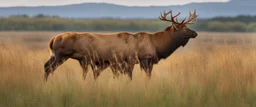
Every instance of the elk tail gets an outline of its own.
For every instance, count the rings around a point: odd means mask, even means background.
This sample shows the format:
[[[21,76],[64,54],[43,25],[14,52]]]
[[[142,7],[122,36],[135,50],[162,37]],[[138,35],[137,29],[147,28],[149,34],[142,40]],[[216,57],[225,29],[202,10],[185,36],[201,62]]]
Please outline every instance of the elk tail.
[[[50,50],[50,55],[53,56],[54,56],[53,50],[53,46],[54,40],[56,38],[52,38],[49,43],[48,46],[49,52]]]

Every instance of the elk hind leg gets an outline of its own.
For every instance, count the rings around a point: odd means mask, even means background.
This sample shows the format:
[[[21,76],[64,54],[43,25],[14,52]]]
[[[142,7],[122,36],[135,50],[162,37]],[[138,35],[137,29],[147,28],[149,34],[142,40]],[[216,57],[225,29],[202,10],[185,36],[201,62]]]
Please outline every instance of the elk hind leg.
[[[47,81],[49,74],[54,72],[54,69],[55,71],[57,67],[63,63],[69,58],[65,57],[62,57],[58,55],[54,56],[50,56],[52,57],[46,62],[44,66],[45,72],[45,80]]]

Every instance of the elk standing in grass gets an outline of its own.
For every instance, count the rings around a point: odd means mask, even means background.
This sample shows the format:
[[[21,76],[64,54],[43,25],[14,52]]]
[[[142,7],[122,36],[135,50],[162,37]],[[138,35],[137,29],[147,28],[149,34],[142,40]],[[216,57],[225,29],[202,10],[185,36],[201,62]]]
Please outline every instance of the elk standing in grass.
[[[100,72],[109,66],[110,66],[114,74],[118,74],[118,72],[127,74],[132,80],[132,72],[135,64],[140,63],[140,67],[145,71],[147,76],[151,78],[151,74],[153,67],[153,65],[158,63],[162,59],[164,59],[171,55],[175,50],[181,46],[185,46],[188,42],[190,38],[195,38],[197,35],[197,33],[186,26],[186,24],[192,24],[197,16],[195,11],[192,15],[190,12],[190,16],[188,20],[178,21],[177,17],[180,13],[174,16],[172,15],[172,11],[163,14],[159,19],[163,21],[172,22],[172,25],[168,27],[162,31],[150,34],[151,33],[141,32],[134,34],[124,32],[115,34],[106,34],[84,33],[65,33],[57,36],[52,39],[49,44],[49,48],[52,54],[51,58],[45,63],[45,78],[47,79],[48,75],[69,58],[77,59],[82,67],[83,69],[83,75],[85,79],[88,70],[88,65],[90,64],[92,68],[94,75],[95,80],[99,76]],[[169,19],[166,18],[169,13],[172,17]]]

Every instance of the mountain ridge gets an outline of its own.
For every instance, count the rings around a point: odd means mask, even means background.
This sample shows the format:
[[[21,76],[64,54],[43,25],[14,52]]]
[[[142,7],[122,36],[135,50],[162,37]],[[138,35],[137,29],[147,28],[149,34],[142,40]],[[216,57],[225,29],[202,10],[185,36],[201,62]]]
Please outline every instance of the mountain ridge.
[[[161,11],[168,10],[172,9],[175,13],[179,12],[183,13],[179,17],[188,17],[188,12],[196,9],[199,15],[199,18],[209,18],[221,16],[226,16],[251,15],[256,15],[256,11],[254,11],[256,6],[256,1],[250,0],[234,0],[227,2],[218,2],[196,3],[192,3],[181,5],[159,6],[127,6],[108,3],[86,3],[74,4],[54,6],[32,6],[26,7],[28,6],[6,7],[0,7],[0,17],[6,17],[14,15],[20,15],[25,14],[30,16],[34,16],[38,14],[42,14],[52,16],[57,16],[65,18],[116,18],[129,19],[133,18],[146,19],[155,19],[159,17]]]

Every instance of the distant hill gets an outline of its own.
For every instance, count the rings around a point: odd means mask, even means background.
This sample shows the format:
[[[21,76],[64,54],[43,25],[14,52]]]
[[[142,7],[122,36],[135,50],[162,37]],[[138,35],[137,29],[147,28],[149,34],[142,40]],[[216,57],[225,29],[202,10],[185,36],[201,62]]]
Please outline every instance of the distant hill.
[[[58,16],[66,18],[136,18],[153,19],[157,18],[162,11],[171,9],[175,12],[182,12],[181,17],[188,16],[188,11],[191,10],[196,9],[198,13],[200,18],[210,18],[220,16],[226,16],[249,15],[256,15],[256,0],[233,0],[223,3],[224,2],[207,3],[192,3],[184,5],[161,6],[124,6],[112,4],[100,3],[88,3],[76,4],[60,6],[49,6],[27,7],[0,7],[0,17],[6,17],[14,15],[20,15],[25,14],[31,16],[38,15],[36,14],[41,14],[53,16]]]

